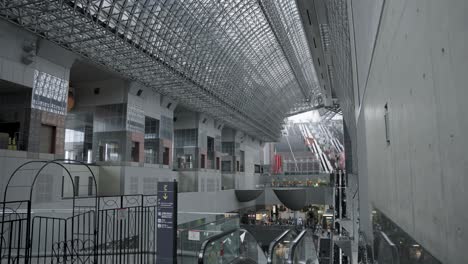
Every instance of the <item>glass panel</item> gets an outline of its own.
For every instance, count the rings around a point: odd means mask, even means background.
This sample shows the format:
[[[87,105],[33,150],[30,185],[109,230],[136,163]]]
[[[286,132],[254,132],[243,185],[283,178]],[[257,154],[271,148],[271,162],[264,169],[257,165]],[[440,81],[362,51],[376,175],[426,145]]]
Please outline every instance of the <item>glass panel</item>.
[[[149,117],[145,117],[145,126],[144,143],[145,163],[149,163],[154,164],[158,163],[159,159],[159,148],[160,144],[159,135],[159,120]]]
[[[68,91],[68,81],[41,71],[35,70],[34,73],[33,94],[31,107],[35,109],[43,110],[44,111],[64,115],[66,114],[67,99]]]
[[[270,252],[269,252],[272,264],[279,264],[286,263],[287,260],[289,256],[289,251],[291,243],[297,235],[298,234],[294,231],[289,231],[288,234],[278,241],[278,243],[272,247]]]
[[[222,145],[222,152],[227,154],[231,156],[234,156],[235,145],[234,142],[222,142],[221,147]]]
[[[379,261],[379,263],[393,263],[408,264],[413,263],[434,264],[438,264],[442,263],[432,255],[427,249],[423,247],[408,234],[384,214],[378,210],[374,208],[372,217],[374,233],[374,247],[375,259]]]
[[[297,264],[304,263],[312,263],[319,264],[318,259],[314,241],[313,233],[310,229],[302,232],[298,236],[292,243],[290,250],[289,263]]]
[[[240,256],[240,245],[241,247],[240,238],[240,231],[236,229],[236,231],[228,234],[210,243],[206,249],[203,259],[203,263],[207,264],[230,263]]]
[[[194,221],[178,226],[178,251],[182,252],[178,260],[178,263],[188,264],[197,264],[197,257],[203,243],[205,241],[214,236],[230,230],[238,229],[240,225],[239,216],[236,214],[221,214],[223,215],[204,214],[204,217]],[[208,255],[213,256],[216,248],[219,257],[219,251],[221,247],[225,248],[227,256],[232,255],[233,249],[230,244],[222,244],[218,243],[212,245],[210,249],[212,253]],[[179,214],[178,218],[199,218],[201,215],[189,214]],[[231,243],[236,243],[235,239],[230,239]],[[208,262],[211,263],[219,263],[217,262]],[[226,264],[230,262],[222,262]]]
[[[240,255],[243,259],[247,259],[255,261],[257,263],[267,263],[267,259],[265,254],[263,250],[262,250],[254,236],[252,234],[245,230],[241,229],[240,236],[240,247],[239,252],[240,250]]]
[[[173,119],[165,116],[161,115],[160,126],[160,138],[164,139],[168,139],[172,140],[173,136]]]

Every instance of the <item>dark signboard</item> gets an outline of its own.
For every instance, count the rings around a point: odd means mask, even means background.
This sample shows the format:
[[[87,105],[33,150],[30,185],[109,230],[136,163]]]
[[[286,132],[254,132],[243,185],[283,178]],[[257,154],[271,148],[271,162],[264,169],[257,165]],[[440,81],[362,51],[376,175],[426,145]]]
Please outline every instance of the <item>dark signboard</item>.
[[[177,181],[171,182],[158,182],[158,192],[157,215],[157,264],[177,264],[177,258],[176,252],[177,238]]]

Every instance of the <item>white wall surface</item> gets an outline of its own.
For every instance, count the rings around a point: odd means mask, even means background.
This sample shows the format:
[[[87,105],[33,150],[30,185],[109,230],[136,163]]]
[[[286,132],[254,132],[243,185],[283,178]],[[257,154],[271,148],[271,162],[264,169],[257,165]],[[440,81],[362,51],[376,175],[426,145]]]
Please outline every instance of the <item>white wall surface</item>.
[[[241,203],[237,201],[234,190],[226,190],[222,191],[204,193],[200,192],[194,193],[178,193],[178,207],[179,212],[198,212],[221,213],[228,212],[236,210],[240,208],[250,207],[255,205],[255,201]],[[179,220],[179,224],[181,223]]]
[[[69,81],[69,70],[76,56],[54,44],[45,40],[38,41],[38,38],[25,30],[6,22],[0,21],[0,79],[2,79],[29,87],[33,87],[34,75],[34,69],[38,70]],[[36,48],[37,52],[30,64],[23,64],[22,59],[26,53],[22,48],[32,42],[37,43]],[[50,52],[53,48],[54,52]]]
[[[378,27],[384,0],[351,0],[352,13],[353,19],[355,46],[357,65],[357,74],[359,85],[359,87],[365,87],[373,51],[375,41],[377,34]],[[355,101],[356,105],[361,101],[364,91],[359,91],[359,96]],[[355,93],[356,98],[358,93]]]
[[[468,214],[466,203],[468,199],[468,179],[466,175],[468,163],[466,131],[468,131],[468,117],[466,110],[468,71],[468,2],[464,0],[415,0],[411,1],[394,0],[385,2],[381,26],[358,124],[358,142],[366,142],[359,146],[359,160],[366,159],[359,165],[360,178],[364,173],[368,179],[369,203],[383,212],[444,263],[468,263],[467,247],[468,243]],[[391,143],[388,147],[385,138],[384,106],[387,102],[389,106]]]
[[[71,197],[73,194],[73,187],[69,176],[63,168],[54,164],[50,164],[41,171],[34,186],[34,191],[32,197],[34,208],[42,201],[43,204],[55,203],[62,201],[62,177],[64,177],[64,188],[63,197]],[[61,157],[51,154],[45,154],[31,153],[22,151],[0,150],[0,200],[3,201],[4,190],[10,177],[14,171],[26,162],[35,161],[44,161],[56,159]],[[10,186],[7,193],[7,201],[22,200],[29,200],[29,192],[37,172],[45,163],[32,163],[23,167],[16,172],[9,185]],[[69,171],[74,182],[76,176],[80,177],[79,184],[79,195],[88,195],[88,178],[92,175],[87,169],[81,166],[71,165],[64,165]],[[90,167],[98,181],[100,169],[95,166]],[[42,192],[42,197],[39,198],[38,192]]]
[[[160,94],[157,93],[147,88],[142,96],[143,100],[143,107],[145,115],[159,120],[161,119],[161,115]]]
[[[187,112],[177,112],[173,115],[178,119],[174,123],[174,129],[187,129],[198,128],[198,113],[189,111],[185,111]]]
[[[210,137],[216,138],[216,136],[222,137],[221,136],[221,130],[223,129],[217,129],[217,124],[215,120],[206,116],[202,114],[200,114],[199,122],[198,126],[199,130],[199,135],[203,134]],[[206,122],[204,123],[202,122],[204,118],[206,118]],[[199,146],[205,148],[208,146]],[[200,144],[200,139],[199,142]]]

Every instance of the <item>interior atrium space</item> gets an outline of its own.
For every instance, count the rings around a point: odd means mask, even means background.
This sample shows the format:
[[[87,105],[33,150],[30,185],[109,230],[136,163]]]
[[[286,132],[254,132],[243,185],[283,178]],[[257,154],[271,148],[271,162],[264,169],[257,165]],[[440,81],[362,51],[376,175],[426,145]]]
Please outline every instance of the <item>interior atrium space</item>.
[[[468,175],[468,153],[466,102],[468,98],[468,0],[0,0],[0,263],[242,264],[468,264]]]

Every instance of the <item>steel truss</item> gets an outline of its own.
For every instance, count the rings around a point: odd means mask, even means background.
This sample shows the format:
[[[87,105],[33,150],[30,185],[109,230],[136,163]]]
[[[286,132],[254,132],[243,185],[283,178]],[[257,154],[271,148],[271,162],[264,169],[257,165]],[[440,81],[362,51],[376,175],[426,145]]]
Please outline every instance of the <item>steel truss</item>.
[[[316,74],[295,1],[287,0],[272,1],[268,0],[189,0],[185,1],[165,0],[0,0],[0,16],[89,59],[172,98],[188,108],[205,113],[262,140],[276,140],[280,135],[282,121],[293,106],[305,100],[314,105],[319,93]]]

